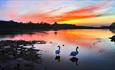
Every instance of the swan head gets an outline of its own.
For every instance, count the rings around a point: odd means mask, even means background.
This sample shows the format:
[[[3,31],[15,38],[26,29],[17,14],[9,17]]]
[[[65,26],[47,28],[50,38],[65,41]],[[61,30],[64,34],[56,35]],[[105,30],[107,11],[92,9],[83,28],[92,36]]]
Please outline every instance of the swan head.
[[[59,44],[57,47],[60,49],[60,48]]]

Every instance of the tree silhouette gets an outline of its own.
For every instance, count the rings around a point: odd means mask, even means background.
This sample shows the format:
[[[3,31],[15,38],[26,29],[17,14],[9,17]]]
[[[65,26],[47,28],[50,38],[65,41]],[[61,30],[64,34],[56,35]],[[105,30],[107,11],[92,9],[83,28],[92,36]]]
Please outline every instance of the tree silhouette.
[[[20,22],[16,22],[12,20],[8,21],[0,21],[0,34],[10,34],[14,33],[12,34],[23,33],[28,32],[39,31],[43,31],[54,30],[69,29],[114,29],[115,27],[115,22],[113,23],[108,27],[109,26],[105,27],[107,26],[102,27],[98,27],[84,26],[78,26],[71,24],[59,24],[56,22],[53,23],[55,24],[50,24],[46,22],[34,23],[30,21],[31,22],[26,23]]]

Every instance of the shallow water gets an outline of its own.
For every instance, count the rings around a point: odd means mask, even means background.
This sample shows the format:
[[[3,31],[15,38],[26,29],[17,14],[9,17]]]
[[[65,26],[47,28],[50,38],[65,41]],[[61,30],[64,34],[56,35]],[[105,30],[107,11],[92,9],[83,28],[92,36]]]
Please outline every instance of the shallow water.
[[[81,30],[66,30],[52,31],[36,32],[32,34],[24,34],[12,35],[8,35],[4,37],[0,37],[0,40],[8,40],[6,39],[15,40],[42,40],[48,42],[45,44],[34,44],[35,48],[43,50],[40,52],[41,56],[41,63],[34,65],[36,66],[35,69],[38,70],[115,70],[115,43],[110,41],[109,37],[113,36],[115,34],[108,30],[87,30],[83,29]],[[73,51],[75,51],[77,46],[79,47],[78,52],[79,50],[79,54],[75,57],[74,58],[70,56],[70,53]],[[61,52],[59,56],[57,57],[56,58],[55,50],[59,48],[56,47],[59,45],[61,46]]]

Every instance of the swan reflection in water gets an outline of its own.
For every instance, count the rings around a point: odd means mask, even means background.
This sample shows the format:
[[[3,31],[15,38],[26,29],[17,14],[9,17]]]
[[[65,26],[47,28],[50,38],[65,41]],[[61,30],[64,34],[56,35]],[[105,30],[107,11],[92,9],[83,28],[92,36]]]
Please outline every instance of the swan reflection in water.
[[[76,57],[72,57],[71,59],[70,57],[70,61],[76,64],[77,66],[78,64],[78,60],[80,60]]]
[[[72,56],[70,59],[71,62],[76,63],[77,66],[78,64],[78,58],[76,57],[79,53],[78,48],[80,47],[76,47],[76,50],[71,52],[70,55],[71,56]],[[56,50],[55,51],[55,55],[56,53],[55,60],[55,61],[60,62],[61,61],[60,58],[61,49],[60,51],[61,47],[60,46],[56,46],[59,48]]]
[[[77,66],[78,64],[78,58],[76,57],[79,53],[78,48],[80,47],[76,47],[76,51],[72,51],[70,54],[70,56],[72,56],[70,59],[71,62],[76,63]]]
[[[59,55],[55,57],[55,61],[60,62],[61,60],[60,61],[60,56]]]
[[[55,51],[56,56],[55,59],[57,62],[60,62],[60,56],[61,50],[60,52],[61,47],[60,46],[56,46],[59,48],[56,50]]]

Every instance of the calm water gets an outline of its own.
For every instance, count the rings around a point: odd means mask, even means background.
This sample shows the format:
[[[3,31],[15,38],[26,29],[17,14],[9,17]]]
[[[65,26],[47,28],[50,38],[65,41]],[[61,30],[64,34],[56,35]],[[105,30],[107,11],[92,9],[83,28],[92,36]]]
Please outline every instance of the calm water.
[[[36,68],[34,69],[39,70],[115,70],[115,43],[110,41],[109,37],[113,36],[115,34],[108,30],[60,30],[58,31],[52,31],[36,32],[32,34],[23,34],[8,36],[10,35],[0,37],[0,40],[8,40],[6,39],[15,40],[43,40],[47,42],[46,44],[34,44],[35,48],[43,50],[39,53],[41,53],[41,63],[37,64],[35,64]],[[72,58],[70,55],[71,52],[75,50],[77,46],[79,46],[79,50],[78,48],[79,53],[75,59],[71,60]],[[56,47],[59,45],[61,46],[61,51],[60,58],[58,57],[56,58],[55,50],[59,48]],[[64,47],[63,45],[64,43]]]

